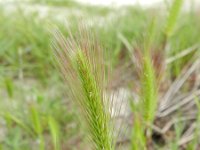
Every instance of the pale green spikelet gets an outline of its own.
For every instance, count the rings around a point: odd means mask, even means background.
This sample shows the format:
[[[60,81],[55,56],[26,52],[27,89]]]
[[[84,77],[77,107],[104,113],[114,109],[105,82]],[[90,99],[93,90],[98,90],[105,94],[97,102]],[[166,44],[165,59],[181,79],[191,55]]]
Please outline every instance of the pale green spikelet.
[[[76,58],[77,60],[77,69],[79,77],[80,78],[84,94],[84,100],[83,104],[85,108],[84,108],[87,113],[87,120],[90,125],[89,126],[91,134],[91,137],[94,142],[96,146],[96,149],[103,150],[111,150],[111,140],[109,136],[108,125],[108,119],[105,110],[104,112],[103,98],[101,95],[100,90],[91,71],[89,63],[84,55],[81,51],[79,51]]]

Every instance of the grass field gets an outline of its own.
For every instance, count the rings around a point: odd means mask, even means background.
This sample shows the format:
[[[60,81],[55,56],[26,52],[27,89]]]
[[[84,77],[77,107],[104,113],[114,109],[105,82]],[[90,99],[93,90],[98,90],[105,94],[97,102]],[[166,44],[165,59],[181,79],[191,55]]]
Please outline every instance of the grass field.
[[[128,150],[198,150],[199,145],[200,107],[200,74],[200,56],[199,52],[200,42],[200,18],[199,11],[194,9],[187,11],[182,11],[183,0],[172,0],[160,9],[156,7],[145,9],[139,6],[126,6],[114,8],[99,6],[89,6],[70,1],[31,0],[27,1],[18,0],[7,3],[0,3],[0,138],[0,150],[87,150],[91,149],[100,150]],[[67,82],[62,82],[64,77]],[[67,40],[68,36],[72,39]]]

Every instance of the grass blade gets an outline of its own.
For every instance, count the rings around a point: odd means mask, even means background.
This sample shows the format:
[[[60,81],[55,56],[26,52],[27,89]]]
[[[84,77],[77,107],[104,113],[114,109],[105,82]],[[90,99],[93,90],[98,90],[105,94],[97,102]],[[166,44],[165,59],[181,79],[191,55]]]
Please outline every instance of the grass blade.
[[[45,149],[44,140],[42,133],[43,130],[42,129],[41,123],[39,122],[41,122],[39,114],[37,110],[34,106],[31,106],[30,109],[30,114],[31,112],[30,117],[33,124],[33,127],[39,139],[40,146],[40,150],[44,150]]]
[[[51,133],[52,139],[53,139],[54,147],[55,150],[60,150],[60,142],[59,133],[59,129],[58,125],[56,121],[53,117],[50,116],[48,119],[48,122]]]

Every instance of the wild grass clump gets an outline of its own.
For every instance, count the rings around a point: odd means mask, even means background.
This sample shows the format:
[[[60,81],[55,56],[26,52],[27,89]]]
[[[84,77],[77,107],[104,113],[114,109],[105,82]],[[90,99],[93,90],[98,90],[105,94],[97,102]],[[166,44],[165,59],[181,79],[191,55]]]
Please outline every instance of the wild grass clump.
[[[87,127],[89,131],[89,138],[91,139],[93,148],[97,150],[112,150],[114,147],[112,142],[111,133],[110,117],[106,100],[105,93],[105,70],[103,58],[103,54],[101,49],[93,37],[88,33],[80,29],[79,31],[80,35],[76,37],[70,36],[67,40],[60,32],[56,31],[55,40],[54,44],[56,60],[65,80],[69,90],[68,94],[70,95],[71,100],[76,102],[77,106],[81,109],[80,112],[83,116]]]

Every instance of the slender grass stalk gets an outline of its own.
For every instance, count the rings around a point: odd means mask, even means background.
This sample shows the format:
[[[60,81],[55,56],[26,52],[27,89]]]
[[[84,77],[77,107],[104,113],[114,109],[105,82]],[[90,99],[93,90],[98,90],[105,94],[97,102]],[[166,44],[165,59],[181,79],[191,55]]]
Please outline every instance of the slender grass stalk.
[[[56,121],[53,117],[49,116],[48,118],[48,122],[51,133],[52,138],[54,146],[54,150],[60,150],[61,149],[60,144],[60,140],[59,129],[58,125]]]
[[[132,140],[132,145],[131,149],[133,150],[142,149],[146,150],[146,145],[147,139],[151,134],[151,129],[149,129],[147,125],[151,125],[152,124],[155,117],[157,105],[157,91],[155,83],[155,75],[152,63],[149,57],[147,56],[144,57],[143,72],[144,74],[141,79],[142,87],[141,92],[141,96],[140,100],[139,105],[138,104],[139,110],[134,110],[133,109],[134,115],[134,122]],[[145,138],[145,131],[146,129],[148,136],[147,134]],[[137,111],[140,113],[138,115]]]
[[[36,133],[38,137],[39,141],[39,146],[40,148],[38,149],[42,150],[45,150],[45,144],[42,132],[43,132],[43,131],[40,118],[39,114],[37,110],[33,105],[30,109],[30,118],[32,122],[34,130]]]
[[[173,0],[172,4],[169,10],[169,14],[167,19],[166,22],[165,28],[164,31],[164,49],[169,49],[169,47],[172,43],[171,42],[171,38],[174,33],[175,26],[183,4],[184,0]],[[180,72],[181,61],[177,61],[171,64],[171,66],[173,71],[172,76],[177,76]],[[175,47],[173,47],[173,52],[171,49],[170,53],[174,55],[175,55],[179,52],[181,51],[177,51]]]
[[[115,147],[112,142],[111,133],[112,130],[109,122],[110,118],[108,111],[108,107],[106,106],[104,89],[105,87],[105,72],[103,62],[103,58],[102,51],[99,46],[95,41],[94,37],[92,37],[86,30],[86,32],[81,29],[79,31],[80,35],[78,39],[76,39],[71,35],[67,41],[61,33],[56,32],[56,43],[54,43],[55,52],[58,63],[65,80],[70,91],[69,94],[72,100],[76,102],[77,106],[81,109],[80,113],[84,115],[83,116],[89,131],[89,137],[93,144],[93,148],[96,150],[111,150]]]
[[[174,30],[177,19],[181,9],[182,3],[183,5],[184,0],[173,0],[173,2],[169,12],[169,14],[166,24],[165,33],[167,38],[168,38],[173,34],[173,30]]]
[[[134,114],[134,125],[132,129],[131,140],[131,150],[137,150],[141,149],[145,150],[146,148],[146,138],[144,133],[145,129],[145,127],[141,118],[140,111],[139,113],[138,105],[133,103],[131,103],[131,107]]]
[[[147,149],[146,144],[147,146],[147,140],[149,140],[149,136],[151,135],[151,130],[148,125],[152,124],[155,117],[157,105],[157,91],[154,65],[153,64],[151,53],[151,49],[152,43],[154,39],[155,25],[155,21],[154,19],[148,27],[148,31],[144,42],[144,55],[142,61],[142,67],[140,80],[141,84],[141,88],[140,99],[139,104],[133,108],[134,120],[133,132],[132,137],[132,145],[131,149],[133,150],[142,149]],[[145,137],[145,130],[147,134]],[[140,107],[138,108],[136,110],[136,107]]]

